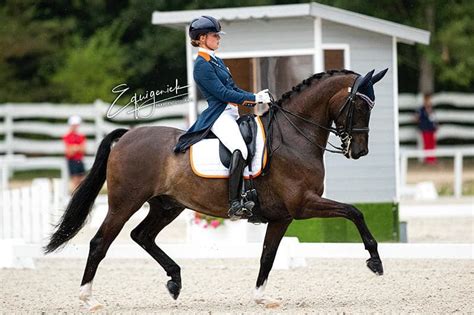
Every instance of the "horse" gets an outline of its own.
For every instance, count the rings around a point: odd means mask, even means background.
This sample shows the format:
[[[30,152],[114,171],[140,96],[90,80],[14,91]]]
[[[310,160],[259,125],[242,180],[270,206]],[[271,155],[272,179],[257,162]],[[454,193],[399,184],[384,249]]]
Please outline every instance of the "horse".
[[[314,74],[285,93],[260,116],[267,134],[267,148],[270,159],[265,176],[259,176],[254,179],[260,202],[260,213],[268,222],[261,255],[259,271],[254,292],[255,303],[268,305],[276,301],[263,293],[281,240],[292,220],[339,217],[346,218],[354,223],[370,256],[366,263],[369,269],[377,275],[383,275],[383,266],[377,250],[377,243],[365,223],[363,214],[353,205],[338,202],[323,197],[325,171],[323,158],[330,131],[341,137],[342,146],[334,152],[343,153],[346,158],[358,159],[368,153],[369,118],[374,99],[373,84],[380,80],[388,69],[376,74],[372,71],[363,76],[348,70],[335,70]],[[204,179],[194,174],[189,163],[189,150],[184,153],[174,153],[173,148],[184,131],[173,127],[154,126],[131,129],[117,129],[109,133],[99,145],[94,163],[88,175],[74,192],[48,243],[44,248],[45,255],[63,247],[83,227],[101,187],[107,180],[108,194],[108,212],[98,231],[91,240],[87,261],[81,283],[79,297],[91,311],[103,307],[92,295],[92,283],[99,265],[106,255],[108,249],[127,221],[146,201],[149,205],[149,213],[130,233],[131,238],[160,264],[170,278],[166,284],[167,289],[173,299],[177,299],[182,288],[180,268],[155,242],[158,233],[175,219],[186,207],[211,216],[226,218],[228,206],[227,196],[228,190],[227,179]]]

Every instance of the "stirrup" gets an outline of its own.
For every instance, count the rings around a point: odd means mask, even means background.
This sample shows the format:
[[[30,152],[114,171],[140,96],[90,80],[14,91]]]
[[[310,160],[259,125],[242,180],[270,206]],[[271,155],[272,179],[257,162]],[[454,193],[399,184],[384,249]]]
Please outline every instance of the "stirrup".
[[[252,201],[248,201],[244,203],[243,204],[241,200],[237,206],[236,202],[235,201],[233,206],[232,204],[230,208],[228,211],[228,215],[231,221],[235,221],[240,219],[244,217],[246,218],[251,216],[253,215],[252,210],[255,205],[256,204]]]

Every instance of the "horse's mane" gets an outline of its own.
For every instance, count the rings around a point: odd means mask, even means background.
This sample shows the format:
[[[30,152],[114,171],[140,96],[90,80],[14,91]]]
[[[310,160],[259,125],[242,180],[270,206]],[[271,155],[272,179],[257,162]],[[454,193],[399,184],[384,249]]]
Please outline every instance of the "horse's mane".
[[[340,70],[329,70],[325,72],[317,73],[305,79],[290,90],[284,93],[280,99],[276,102],[278,105],[282,105],[283,101],[289,99],[292,95],[297,94],[306,87],[308,87],[312,82],[316,80],[318,81],[323,80],[334,75],[340,74],[344,75],[349,74],[358,74],[350,70],[342,69]]]

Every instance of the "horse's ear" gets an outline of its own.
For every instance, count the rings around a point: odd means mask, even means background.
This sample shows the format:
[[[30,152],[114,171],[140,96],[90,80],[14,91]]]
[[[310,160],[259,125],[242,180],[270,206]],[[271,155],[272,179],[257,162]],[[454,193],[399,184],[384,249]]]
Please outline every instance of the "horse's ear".
[[[353,89],[353,91],[358,91],[359,88],[364,86],[368,84],[372,78],[373,72],[374,74],[375,69],[366,74],[362,79],[358,78],[355,83]]]
[[[383,70],[378,73],[372,77],[372,83],[374,84],[381,80],[384,77],[388,70],[388,68],[387,68]]]

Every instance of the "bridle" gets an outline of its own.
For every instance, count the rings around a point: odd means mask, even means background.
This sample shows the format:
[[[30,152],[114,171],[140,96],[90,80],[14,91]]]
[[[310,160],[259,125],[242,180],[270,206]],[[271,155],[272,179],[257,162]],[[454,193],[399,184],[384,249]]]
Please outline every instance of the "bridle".
[[[345,155],[349,153],[353,133],[369,133],[369,127],[359,128],[354,128],[353,121],[356,97],[360,97],[369,106],[370,110],[374,107],[374,102],[368,96],[357,91],[364,77],[360,76],[354,81],[353,86],[348,89],[349,94],[340,109],[334,121],[337,122],[344,112],[346,112],[345,124],[341,126],[331,127],[324,126],[288,110],[279,105],[274,100],[273,95],[270,94],[271,102],[269,105],[269,122],[266,129],[266,148],[270,159],[274,151],[271,146],[272,123],[275,119],[276,115],[279,111],[290,124],[300,134],[309,142],[315,146],[323,150],[332,153],[336,153]],[[296,118],[299,120],[317,127],[332,133],[340,138],[342,143],[340,147],[335,146],[329,142],[327,143],[334,149],[329,149],[315,142],[309,137],[291,120],[289,116]]]

